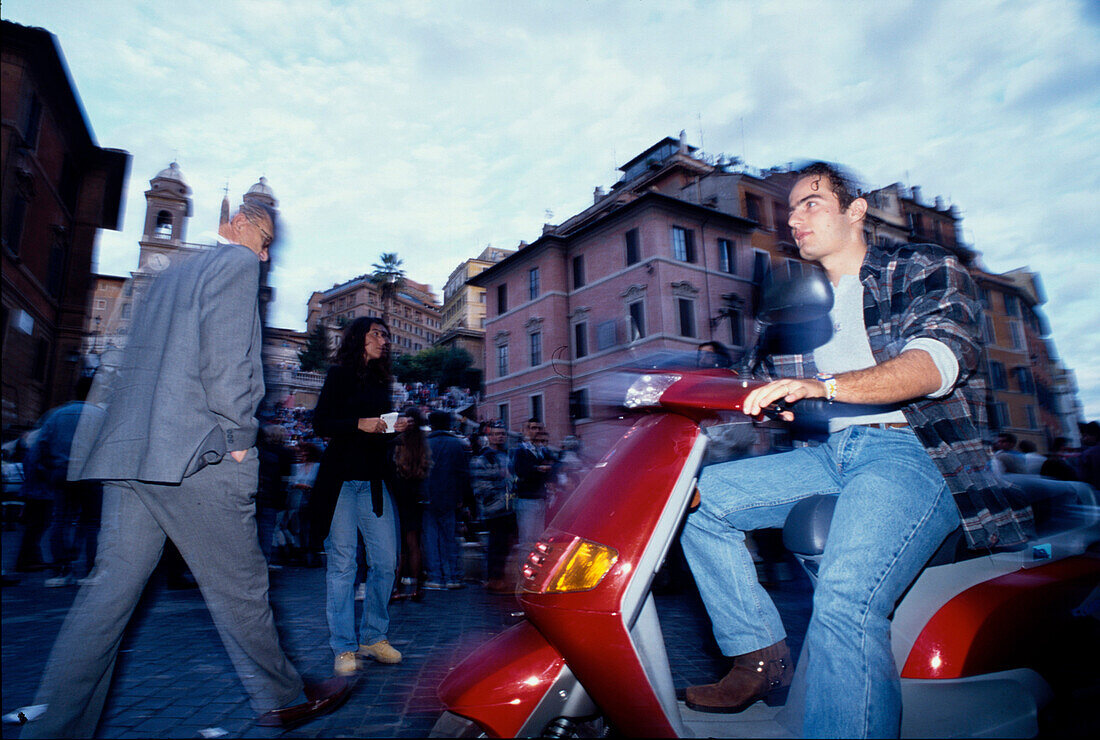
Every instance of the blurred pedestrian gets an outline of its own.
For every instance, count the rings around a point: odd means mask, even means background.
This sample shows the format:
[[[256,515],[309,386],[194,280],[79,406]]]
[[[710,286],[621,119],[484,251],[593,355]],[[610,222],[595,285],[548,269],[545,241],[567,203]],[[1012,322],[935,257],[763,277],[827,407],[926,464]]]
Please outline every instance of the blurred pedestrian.
[[[255,510],[258,471],[256,411],[264,395],[261,357],[262,335],[258,302],[261,268],[276,234],[275,211],[248,201],[219,231],[220,246],[197,254],[161,274],[149,285],[131,329],[119,372],[112,376],[100,368],[97,385],[107,396],[104,416],[82,415],[72,450],[69,479],[104,479],[103,527],[96,562],[97,583],[82,588],[53,648],[35,703],[47,706],[43,715],[23,728],[22,737],[91,737],[97,728],[124,630],[169,537],[177,546],[196,577],[215,624],[261,724],[275,726],[296,723],[335,708],[351,688],[342,679],[307,688],[281,648],[268,599],[268,571],[257,538]]]
[[[285,444],[286,432],[281,426],[271,424],[261,428],[258,443],[259,465],[259,493],[257,497],[257,520],[261,548],[271,569],[278,569],[286,559],[287,550],[285,536],[280,526],[285,517],[287,505],[287,482],[292,472],[293,456]]]
[[[487,429],[487,444],[478,455],[472,457],[470,465],[472,486],[477,505],[478,515],[488,533],[486,556],[487,587],[492,592],[503,593],[512,591],[505,579],[505,566],[515,528],[515,518],[508,489],[510,478],[507,461],[507,453],[504,448],[505,432],[501,425],[490,425]]]
[[[1050,452],[1040,469],[1041,476],[1057,480],[1068,481],[1078,481],[1079,477],[1075,468],[1067,462],[1068,440],[1064,437],[1056,437],[1052,443]]]
[[[1001,432],[993,443],[993,455],[989,466],[998,477],[1007,474],[1025,474],[1024,457],[1016,448],[1017,438],[1012,432]]]
[[[423,485],[431,466],[431,453],[426,434],[421,427],[425,425],[425,420],[417,407],[409,405],[401,414],[409,419],[409,424],[399,437],[394,452],[393,494],[398,510],[403,548],[401,554],[398,573],[402,587],[408,587],[410,592],[406,595],[419,602],[422,597],[421,571],[422,567],[421,542],[423,518]]]
[[[451,425],[450,412],[433,410],[429,416],[430,433],[428,438],[431,454],[432,465],[424,484],[423,542],[427,578],[424,587],[430,590],[462,588],[457,537],[457,510],[469,493],[469,455],[467,445],[450,431]]]
[[[1080,479],[1100,492],[1100,423],[1094,420],[1080,426],[1082,445],[1082,451],[1076,460]]]
[[[1021,440],[1018,445],[1019,451],[1023,458],[1024,472],[1030,475],[1039,475],[1042,466],[1046,459],[1044,455],[1038,453],[1036,444],[1030,440]]]
[[[85,576],[89,576],[94,563],[100,518],[102,490],[99,481],[68,481],[67,476],[71,447],[81,414],[102,415],[103,411],[97,406],[85,403],[93,379],[85,375],[76,384],[74,400],[50,411],[45,417],[28,458],[31,462],[31,473],[50,493],[52,498],[50,547],[52,576],[45,581],[45,587],[60,587],[76,584],[72,569],[82,549],[86,571]]]
[[[346,327],[336,362],[329,370],[314,413],[314,431],[332,439],[324,454],[319,477],[338,488],[325,545],[327,560],[327,594],[326,613],[337,675],[351,675],[358,669],[358,655],[388,664],[400,663],[402,656],[388,641],[389,614],[388,605],[397,565],[397,518],[393,500],[385,483],[390,473],[389,431],[403,432],[409,423],[406,417],[397,417],[392,430],[382,416],[391,412],[390,330],[378,317],[360,317]],[[357,636],[354,605],[358,535],[363,539],[367,567],[364,605]]]
[[[309,539],[311,528],[308,516],[310,499],[317,477],[321,455],[321,449],[313,442],[303,442],[299,447],[299,460],[292,467],[292,472],[288,487],[287,529],[297,538],[295,545],[297,549],[294,554],[295,558],[308,564],[308,555],[311,551],[311,543]]]
[[[513,465],[515,474],[514,490],[516,495],[514,501],[518,530],[518,538],[521,546],[528,549],[532,547],[545,528],[546,502],[546,482],[552,468],[551,461],[545,459],[537,444],[544,431],[542,423],[536,418],[532,417],[524,426],[524,442],[516,451]]]

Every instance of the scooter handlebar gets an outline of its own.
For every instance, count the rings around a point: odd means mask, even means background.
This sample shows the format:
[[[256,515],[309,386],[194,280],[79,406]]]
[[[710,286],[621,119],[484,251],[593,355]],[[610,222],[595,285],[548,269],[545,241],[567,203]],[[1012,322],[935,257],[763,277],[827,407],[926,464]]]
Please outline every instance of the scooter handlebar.
[[[788,403],[782,398],[761,410],[762,415],[769,419],[779,418],[781,413],[789,411],[801,416],[824,418],[828,416],[827,411],[832,404],[828,400],[817,398],[808,398]]]

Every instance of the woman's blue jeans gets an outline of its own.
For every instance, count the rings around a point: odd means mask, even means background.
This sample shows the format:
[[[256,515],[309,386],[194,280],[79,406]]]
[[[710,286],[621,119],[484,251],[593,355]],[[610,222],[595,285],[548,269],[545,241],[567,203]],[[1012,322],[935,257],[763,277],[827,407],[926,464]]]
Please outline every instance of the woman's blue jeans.
[[[398,523],[389,489],[384,489],[382,517],[375,516],[369,481],[348,481],[343,484],[337,501],[325,547],[327,558],[327,593],[326,614],[330,631],[330,645],[335,654],[357,650],[359,644],[371,644],[386,638],[389,623],[388,604],[394,581],[397,563]],[[357,640],[355,626],[355,590],[357,534],[361,534],[364,543],[367,569],[366,576],[366,592]]]
[[[785,453],[718,464],[705,468],[699,480],[701,506],[689,516],[682,536],[683,548],[714,626],[714,634],[723,653],[732,657],[764,648],[785,638],[784,628],[773,602],[759,583],[743,532],[763,528],[782,527],[789,511],[800,500],[818,494],[839,494],[814,596],[814,606],[803,649],[806,699],[803,732],[808,737],[896,737],[900,730],[901,701],[899,676],[890,647],[890,616],[899,598],[946,536],[959,525],[959,515],[946,482],[911,430],[853,426],[830,435],[826,443]]]

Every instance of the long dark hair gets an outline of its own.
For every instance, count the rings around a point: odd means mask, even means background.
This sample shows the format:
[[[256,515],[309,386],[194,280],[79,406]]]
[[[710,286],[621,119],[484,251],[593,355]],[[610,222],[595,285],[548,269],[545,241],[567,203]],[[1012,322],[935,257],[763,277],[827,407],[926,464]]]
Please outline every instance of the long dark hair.
[[[388,327],[380,317],[369,316],[357,318],[345,327],[342,342],[336,354],[337,364],[355,371],[356,375],[362,380],[370,380],[388,385],[391,381],[391,374],[389,344],[380,359],[367,362],[364,356],[364,342],[367,334],[377,323],[389,333]]]
[[[394,464],[399,475],[405,479],[421,480],[427,476],[431,463],[430,448],[427,443],[426,436],[421,428],[424,423],[424,417],[417,407],[411,405],[402,411],[402,415],[408,417],[412,423],[402,434],[394,453]]]

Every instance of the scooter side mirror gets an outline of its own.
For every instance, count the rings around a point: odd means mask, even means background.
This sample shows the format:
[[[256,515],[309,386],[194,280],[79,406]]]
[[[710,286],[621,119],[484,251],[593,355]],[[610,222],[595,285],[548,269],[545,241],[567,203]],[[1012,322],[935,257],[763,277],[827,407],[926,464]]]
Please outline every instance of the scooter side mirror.
[[[816,269],[810,269],[801,275],[785,278],[776,278],[769,276],[763,288],[758,319],[766,324],[795,324],[809,322],[827,315],[833,306],[834,296],[832,287],[824,273]]]

